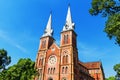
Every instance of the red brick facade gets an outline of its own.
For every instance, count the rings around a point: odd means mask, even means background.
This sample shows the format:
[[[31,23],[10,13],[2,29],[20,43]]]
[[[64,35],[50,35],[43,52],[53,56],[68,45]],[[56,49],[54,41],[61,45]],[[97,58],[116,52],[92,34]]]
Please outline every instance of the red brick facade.
[[[96,62],[84,63],[80,61],[79,61],[78,57],[78,53],[76,43],[76,35],[74,31],[70,30],[61,33],[61,37],[60,46],[58,46],[53,38],[49,36],[43,37],[40,40],[40,45],[39,50],[37,56],[36,63],[36,67],[39,72],[39,75],[36,80],[104,80],[104,75],[102,67],[101,62]],[[67,37],[65,40],[65,36],[67,35]],[[68,41],[65,41],[66,40]]]
[[[84,63],[80,61],[79,62],[78,56],[77,43],[76,36],[77,38],[76,32],[75,34],[74,30],[65,30],[67,31],[62,31],[61,33],[60,46],[58,46],[55,42],[54,38],[50,36],[42,36],[40,40],[40,44],[36,60],[35,68],[36,67],[39,74],[35,79],[36,80],[105,80],[104,78],[104,74],[101,62],[96,62]]]

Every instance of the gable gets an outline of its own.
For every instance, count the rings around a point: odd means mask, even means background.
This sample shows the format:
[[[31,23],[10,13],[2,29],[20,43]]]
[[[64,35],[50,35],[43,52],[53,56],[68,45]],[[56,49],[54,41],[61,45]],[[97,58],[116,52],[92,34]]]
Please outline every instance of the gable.
[[[50,55],[54,55],[59,56],[60,52],[60,49],[58,45],[54,42],[47,51],[46,54],[48,58]]]

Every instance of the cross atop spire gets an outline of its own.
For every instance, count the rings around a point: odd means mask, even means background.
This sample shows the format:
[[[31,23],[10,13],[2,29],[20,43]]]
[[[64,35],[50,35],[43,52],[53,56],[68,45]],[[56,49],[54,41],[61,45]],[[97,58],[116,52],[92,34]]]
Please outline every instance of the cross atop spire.
[[[53,35],[52,22],[52,13],[50,11],[50,14],[48,22],[46,26],[46,28],[42,37],[48,36],[52,36]]]
[[[72,30],[74,30],[74,23],[72,22],[72,18],[70,8],[70,4],[68,7],[68,10],[66,18],[66,22],[63,28],[63,31]]]

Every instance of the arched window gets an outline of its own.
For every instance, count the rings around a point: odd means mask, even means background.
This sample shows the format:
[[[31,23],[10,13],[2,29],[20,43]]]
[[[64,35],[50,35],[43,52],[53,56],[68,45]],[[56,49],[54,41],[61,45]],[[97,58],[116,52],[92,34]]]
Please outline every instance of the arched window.
[[[51,67],[50,74],[52,74],[53,69]]]
[[[62,80],[68,80],[66,78],[62,78]]]
[[[41,66],[41,59],[39,59],[39,66]]]
[[[50,77],[49,79],[48,77],[48,80],[52,80],[54,79]]]
[[[38,79],[41,80],[42,76],[42,69],[38,69],[38,74],[39,72]]]
[[[41,60],[41,65],[43,65],[43,57]]]
[[[66,55],[66,63],[68,63],[68,55]]]
[[[64,65],[65,63],[65,56],[63,56],[63,61],[62,59]]]
[[[43,40],[42,43],[41,47],[44,48],[45,48],[46,44],[46,40]]]
[[[41,58],[39,60],[39,66],[42,66],[43,64],[43,60],[45,59]]]
[[[68,67],[65,68],[65,73],[69,72],[68,71]]]
[[[64,37],[63,43],[65,44],[66,36],[65,34]]]
[[[42,74],[42,69],[38,69],[39,76],[40,75]]]
[[[55,67],[53,70],[53,75],[55,72]]]
[[[68,34],[66,35],[65,33],[64,37],[64,41],[63,39],[65,45],[66,44],[68,43]]]
[[[66,43],[68,43],[68,33],[66,36]]]
[[[64,73],[64,67],[62,67],[62,73]]]
[[[48,74],[50,74],[50,68],[48,68]]]

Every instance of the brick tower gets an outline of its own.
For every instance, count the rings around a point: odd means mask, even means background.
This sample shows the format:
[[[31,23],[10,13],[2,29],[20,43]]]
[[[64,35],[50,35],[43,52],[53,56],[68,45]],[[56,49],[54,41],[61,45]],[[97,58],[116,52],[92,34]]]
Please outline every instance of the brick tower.
[[[52,16],[50,13],[50,16],[45,30],[44,33],[40,39],[40,43],[38,52],[36,60],[36,63],[35,68],[36,66],[38,73],[39,71],[39,75],[34,79],[37,80],[45,80],[43,79],[47,76],[44,74],[46,72],[46,68],[48,67],[45,67],[49,64],[47,64],[48,52],[47,54],[49,47],[50,49],[50,47],[54,42],[54,38],[52,36],[53,32],[51,22],[52,24]]]
[[[66,19],[65,26],[64,25],[63,29],[61,33],[60,50],[61,60],[60,67],[60,71],[61,69],[60,74],[60,80],[74,80],[74,75],[75,75],[74,71],[74,67],[77,62],[77,57],[78,59],[77,53],[76,38],[77,35],[76,34],[74,31],[74,22],[73,24],[70,10],[70,6],[69,5]]]
[[[54,39],[52,35],[53,35],[52,22],[52,17],[51,13],[46,26],[46,28],[44,32],[44,33],[40,39],[40,43],[38,53],[37,55],[35,67],[36,67],[39,74],[35,78],[35,80],[105,80],[104,75],[103,69],[102,67],[102,63],[100,62],[96,62],[84,63],[80,61],[79,62],[78,55],[77,44],[77,40],[76,38],[77,36],[74,30],[75,25],[74,24],[72,21],[71,11],[70,10],[70,6],[68,6],[68,11],[67,13],[65,25],[64,24],[63,29],[61,33],[60,46],[59,46],[56,44]]]

